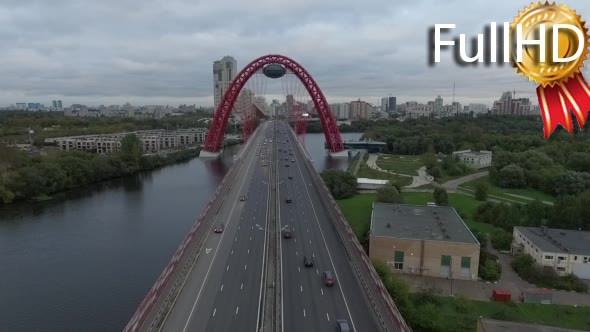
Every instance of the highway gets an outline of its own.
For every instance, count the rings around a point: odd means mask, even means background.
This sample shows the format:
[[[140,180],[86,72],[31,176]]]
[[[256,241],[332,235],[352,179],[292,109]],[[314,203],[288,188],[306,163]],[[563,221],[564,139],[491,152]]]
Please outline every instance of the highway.
[[[273,134],[272,123],[264,123],[260,129],[262,133],[255,136],[244,152],[246,158],[242,163],[239,176],[216,216],[217,221],[226,225],[222,233],[211,232],[206,240],[205,254],[197,260],[174,306],[163,324],[162,331],[256,331],[260,308],[260,301],[263,291],[261,286],[266,229],[268,222],[268,203],[270,191],[270,166],[262,166],[261,156],[264,139],[271,140]],[[271,144],[267,144],[266,159],[272,155]],[[240,196],[245,196],[245,200],[240,202]]]
[[[264,299],[269,287],[264,287],[267,264],[274,264],[274,260],[266,259],[267,249],[272,247],[270,234],[277,234],[277,230],[291,230],[291,238],[280,237],[276,255],[280,258],[276,271],[279,279],[276,308],[280,311],[280,325],[275,328],[287,332],[336,330],[336,320],[346,320],[353,331],[379,331],[372,309],[354,274],[344,247],[334,225],[320,202],[320,195],[312,184],[310,172],[303,162],[304,155],[295,136],[286,123],[275,121],[264,122],[242,151],[243,157],[237,165],[239,174],[213,216],[214,224],[223,223],[224,229],[222,233],[208,232],[203,250],[190,269],[180,292],[165,317],[160,331],[257,331],[265,321]],[[327,287],[322,277],[323,271],[331,271],[335,280],[334,287]],[[313,257],[314,267],[306,267],[302,260],[305,255]],[[264,324],[267,332],[269,325]]]
[[[299,149],[295,138],[285,124],[280,124],[280,131],[286,134],[280,136],[277,150],[279,176],[280,200],[280,216],[279,221],[282,228],[290,228],[293,238],[282,240],[283,316],[283,331],[334,331],[337,319],[346,319],[355,331],[378,331],[369,304],[365,299],[353,273],[342,245],[334,227],[320,204],[320,198],[311,185],[309,172],[302,162],[302,158],[306,158]],[[334,287],[325,287],[322,278],[322,271],[331,271],[336,280]],[[303,256],[313,256],[314,267],[304,267]],[[287,198],[292,199],[291,203],[286,202]]]

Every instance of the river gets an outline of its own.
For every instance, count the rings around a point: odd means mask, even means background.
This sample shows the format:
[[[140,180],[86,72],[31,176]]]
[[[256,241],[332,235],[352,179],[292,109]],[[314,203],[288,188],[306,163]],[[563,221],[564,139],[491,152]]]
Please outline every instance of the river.
[[[239,146],[227,148],[219,160],[203,160],[198,158],[152,171],[87,187],[67,193],[49,201],[33,203],[17,203],[0,207],[0,331],[121,331],[172,255],[232,163]],[[320,134],[306,134],[305,145],[318,171],[328,168],[347,168],[348,160],[329,159],[324,149],[324,135]],[[360,138],[361,133],[342,134],[344,140]]]

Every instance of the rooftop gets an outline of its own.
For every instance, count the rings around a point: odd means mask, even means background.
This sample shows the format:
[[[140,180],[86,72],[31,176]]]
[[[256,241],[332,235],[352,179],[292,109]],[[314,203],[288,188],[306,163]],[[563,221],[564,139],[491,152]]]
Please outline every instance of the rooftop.
[[[480,322],[483,332],[577,332],[575,331],[582,332],[579,330],[568,329],[541,325],[531,324],[515,322],[504,321],[482,318],[480,318]]]
[[[525,236],[544,252],[564,253],[568,253],[584,255],[590,255],[590,231],[572,230],[557,229],[536,227],[519,227],[515,227]]]
[[[368,184],[379,184],[383,185],[388,183],[390,181],[386,180],[375,179],[363,178],[357,178],[357,183]]]
[[[398,204],[373,203],[373,209],[371,223],[371,235],[386,237],[454,242],[474,244],[479,244],[479,243],[453,208],[446,206],[425,206]]]
[[[477,152],[479,151],[463,150],[459,150],[461,151],[457,151],[453,152],[453,155],[457,155],[474,156],[491,155],[492,153],[493,152],[484,150]]]

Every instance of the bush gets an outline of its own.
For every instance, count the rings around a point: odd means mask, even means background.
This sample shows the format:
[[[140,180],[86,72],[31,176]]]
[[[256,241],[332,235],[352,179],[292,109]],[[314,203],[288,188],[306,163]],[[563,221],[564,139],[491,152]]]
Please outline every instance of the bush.
[[[387,184],[387,185],[377,190],[377,200],[378,202],[387,203],[399,203],[403,200],[401,200],[401,196],[397,188],[391,184]]]
[[[484,264],[480,264],[479,272],[479,276],[482,280],[491,281],[496,281],[500,279],[501,273],[501,267],[495,260],[489,259],[484,262]]]
[[[488,184],[483,181],[478,181],[475,186],[475,198],[480,201],[486,201],[488,194]]]
[[[357,180],[355,176],[348,172],[343,171],[339,170],[326,170],[321,173],[322,179],[330,191],[334,199],[342,199],[349,198],[353,196],[357,193]]]
[[[445,189],[440,187],[436,187],[438,188],[435,188],[433,194],[433,198],[436,204],[440,206],[444,206],[448,205],[448,195]]]
[[[553,268],[549,267],[543,267],[536,264],[531,256],[527,254],[522,254],[516,256],[511,264],[511,266],[520,277],[527,281],[540,287],[544,287],[569,291],[586,292],[588,291],[588,285],[573,274],[563,276],[559,276]]]
[[[498,229],[493,232],[492,236],[491,241],[492,246],[497,250],[510,250],[511,245],[512,241],[512,234],[508,232],[501,229]]]

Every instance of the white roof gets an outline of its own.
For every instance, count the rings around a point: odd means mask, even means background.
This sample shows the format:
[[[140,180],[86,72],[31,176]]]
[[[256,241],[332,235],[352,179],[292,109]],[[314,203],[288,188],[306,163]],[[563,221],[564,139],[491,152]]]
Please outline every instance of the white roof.
[[[357,178],[357,183],[362,184],[379,184],[384,185],[388,183],[388,180],[373,179],[365,178]]]

